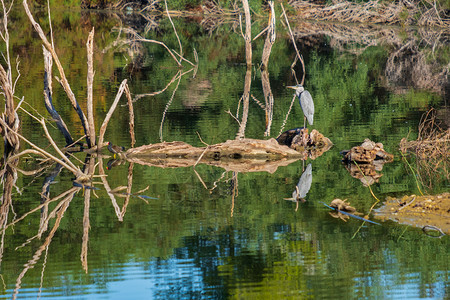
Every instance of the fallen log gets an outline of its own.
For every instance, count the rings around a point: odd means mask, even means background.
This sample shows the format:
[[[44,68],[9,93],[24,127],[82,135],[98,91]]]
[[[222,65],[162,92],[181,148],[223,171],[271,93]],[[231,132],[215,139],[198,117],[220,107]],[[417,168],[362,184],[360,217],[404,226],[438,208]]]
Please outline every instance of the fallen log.
[[[300,159],[304,160],[309,157],[314,159],[330,148],[332,144],[330,140],[317,132],[315,135],[311,134],[304,138],[309,140],[311,145],[318,144],[314,150],[310,147],[308,151],[296,151],[288,146],[279,144],[275,139],[264,140],[252,139],[245,139],[229,140],[223,143],[201,147],[195,147],[180,141],[168,142],[146,145],[130,149],[124,152],[116,153],[115,156],[123,160],[144,165],[168,168],[195,166],[200,163],[221,167],[228,171],[247,172],[266,171],[272,173],[276,171],[279,166],[285,166]],[[310,138],[315,136],[320,137],[320,141],[313,142]]]

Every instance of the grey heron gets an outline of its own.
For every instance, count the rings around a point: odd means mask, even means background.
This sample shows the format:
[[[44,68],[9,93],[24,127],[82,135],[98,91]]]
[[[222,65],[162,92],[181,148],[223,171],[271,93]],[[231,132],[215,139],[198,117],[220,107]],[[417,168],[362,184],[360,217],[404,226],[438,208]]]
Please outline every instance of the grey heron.
[[[305,201],[304,199],[309,191],[311,187],[312,181],[312,164],[310,163],[302,174],[299,180],[294,192],[292,194],[292,198],[284,198],[284,200],[288,200],[293,201],[297,203],[296,210],[298,209],[298,204],[299,200]]]
[[[287,86],[287,88],[290,88],[295,90],[295,94],[299,99],[300,104],[304,114],[304,127],[306,127],[306,118],[311,126],[313,124],[314,110],[314,103],[311,94],[306,90],[304,88],[301,84],[297,84],[296,86]]]

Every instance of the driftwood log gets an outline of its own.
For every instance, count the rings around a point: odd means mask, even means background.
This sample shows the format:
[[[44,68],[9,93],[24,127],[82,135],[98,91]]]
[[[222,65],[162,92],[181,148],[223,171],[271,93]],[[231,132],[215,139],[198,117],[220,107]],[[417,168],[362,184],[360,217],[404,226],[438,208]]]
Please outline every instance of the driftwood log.
[[[349,150],[345,150],[341,152],[344,156],[343,160],[347,162],[355,161],[358,163],[372,163],[377,160],[385,162],[393,162],[393,155],[386,152],[383,148],[383,143],[376,143],[366,138],[360,146],[356,146]]]
[[[268,140],[246,139],[229,140],[223,143],[201,147],[194,147],[184,142],[178,141],[146,145],[130,149],[125,152],[115,154],[119,159],[150,166],[166,167],[184,167],[195,166],[200,163],[221,167],[228,171],[247,172],[266,171],[272,173],[276,171],[279,166],[285,166],[300,159],[315,158],[320,155],[311,155],[311,151],[306,151],[300,152],[293,149],[288,146],[279,144],[274,138]],[[322,139],[317,141],[316,144],[322,146],[316,150],[323,154],[323,147],[329,149],[332,145],[331,141],[322,135],[315,135]]]
[[[389,163],[393,161],[393,155],[385,151],[382,143],[376,143],[366,138],[360,146],[355,146],[349,150],[345,150],[340,153],[344,156],[342,161],[352,177],[359,179],[365,186],[369,186],[378,181],[383,174],[376,172],[381,172],[385,163]]]

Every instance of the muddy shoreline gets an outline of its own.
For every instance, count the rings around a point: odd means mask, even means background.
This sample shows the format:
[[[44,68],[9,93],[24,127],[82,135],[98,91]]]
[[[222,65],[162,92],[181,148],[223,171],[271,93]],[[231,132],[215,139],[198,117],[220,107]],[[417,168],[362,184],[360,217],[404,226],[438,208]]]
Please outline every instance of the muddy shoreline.
[[[388,197],[383,206],[374,211],[374,218],[384,221],[390,220],[402,224],[409,225],[423,229],[428,226],[432,226],[440,229],[443,233],[450,234],[450,193],[444,193],[442,194],[432,196],[428,195],[423,196],[411,195],[400,198],[396,198]]]

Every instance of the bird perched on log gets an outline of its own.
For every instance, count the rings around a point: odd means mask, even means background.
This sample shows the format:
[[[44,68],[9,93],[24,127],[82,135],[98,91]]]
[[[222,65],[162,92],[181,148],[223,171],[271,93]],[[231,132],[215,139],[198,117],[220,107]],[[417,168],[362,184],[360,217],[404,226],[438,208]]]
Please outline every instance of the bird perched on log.
[[[110,142],[108,142],[108,146],[107,147],[110,152],[114,154],[114,158],[116,155],[117,154],[122,152],[126,149],[124,147],[115,145]]]
[[[297,84],[296,86],[287,86],[287,88],[290,88],[295,90],[295,94],[299,99],[300,104],[304,114],[304,129],[306,126],[306,120],[307,118],[309,124],[313,126],[314,108],[314,103],[311,94],[306,90],[304,88],[301,84]]]

